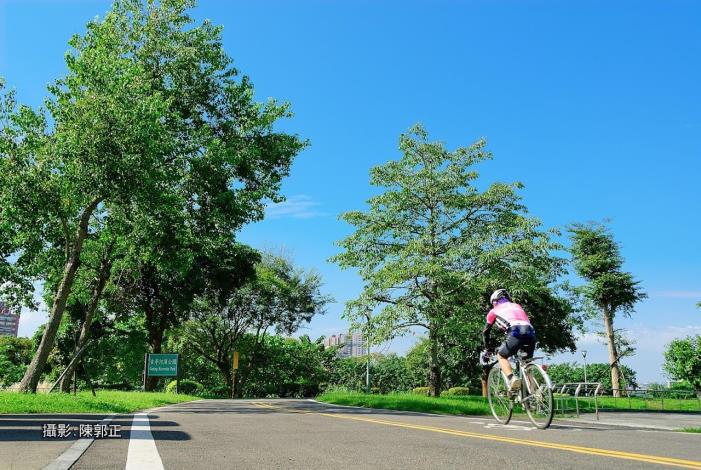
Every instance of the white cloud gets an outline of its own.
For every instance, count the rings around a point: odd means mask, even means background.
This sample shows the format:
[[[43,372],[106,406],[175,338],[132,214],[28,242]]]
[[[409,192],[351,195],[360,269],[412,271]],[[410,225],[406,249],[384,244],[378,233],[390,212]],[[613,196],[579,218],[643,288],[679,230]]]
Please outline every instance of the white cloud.
[[[31,310],[27,308],[22,308],[20,315],[20,318],[18,332],[18,336],[23,337],[31,337],[41,325],[43,325],[48,320],[47,306],[42,297],[42,288],[43,286],[41,282],[35,282],[34,287],[33,300],[37,307],[37,310]]]
[[[321,212],[316,209],[320,204],[307,195],[297,195],[289,197],[286,201],[269,205],[266,209],[266,217],[271,219],[292,218],[305,219],[327,215]]]
[[[18,336],[23,337],[30,337],[35,333],[37,329],[47,321],[48,317],[46,310],[24,310],[21,312],[18,332]]]

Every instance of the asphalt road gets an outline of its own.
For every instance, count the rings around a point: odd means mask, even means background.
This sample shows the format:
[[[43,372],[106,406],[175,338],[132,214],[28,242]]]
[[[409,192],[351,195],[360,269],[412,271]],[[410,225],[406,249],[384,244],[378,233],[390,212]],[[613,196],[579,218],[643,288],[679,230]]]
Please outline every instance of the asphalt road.
[[[486,418],[426,415],[415,413],[340,407],[303,400],[204,400],[152,410],[149,414],[114,416],[110,423],[121,425],[121,438],[96,439],[73,465],[72,469],[131,469],[312,468],[385,468],[538,469],[547,468],[598,469],[604,468],[635,469],[668,467],[701,469],[701,434],[659,431],[557,421],[553,427],[544,431],[535,429],[526,422],[516,422],[508,426],[501,426]],[[0,418],[0,469],[42,468],[54,461],[54,468],[61,468],[55,459],[65,451],[64,459],[75,457],[78,451],[68,451],[80,441],[43,439],[40,422],[47,417],[36,415],[31,417]],[[105,417],[77,415],[71,418],[53,416],[48,422],[94,422]]]

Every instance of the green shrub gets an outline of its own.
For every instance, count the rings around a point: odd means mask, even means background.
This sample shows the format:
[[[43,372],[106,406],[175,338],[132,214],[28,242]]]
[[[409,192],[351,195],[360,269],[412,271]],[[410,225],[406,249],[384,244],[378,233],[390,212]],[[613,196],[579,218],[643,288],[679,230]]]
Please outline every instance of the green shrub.
[[[229,398],[230,394],[230,388],[226,385],[216,385],[218,386],[205,387],[203,391],[203,395],[207,396],[209,398]]]
[[[413,394],[428,396],[430,392],[430,388],[428,387],[415,387],[412,391]]]
[[[466,396],[470,395],[470,389],[466,387],[451,387],[446,393],[446,395],[451,396]]]
[[[182,394],[193,395],[197,396],[202,394],[204,390],[203,385],[198,382],[192,380],[184,379],[180,381],[178,388],[178,392]],[[166,393],[175,393],[176,389],[177,381],[173,379],[166,387]]]
[[[370,391],[371,391],[372,394],[379,394],[381,393],[381,389],[378,387],[371,387]]]

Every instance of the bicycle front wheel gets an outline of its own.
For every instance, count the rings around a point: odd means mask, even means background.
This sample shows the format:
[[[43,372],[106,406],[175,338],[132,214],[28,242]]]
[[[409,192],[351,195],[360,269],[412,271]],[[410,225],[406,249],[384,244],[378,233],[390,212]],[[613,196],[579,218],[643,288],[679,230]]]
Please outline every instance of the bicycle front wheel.
[[[537,428],[544,429],[549,427],[552,421],[554,414],[553,395],[551,382],[547,374],[539,364],[532,363],[527,365],[524,371],[524,376],[526,379],[524,386],[524,391],[528,394],[523,398],[522,403],[530,419]]]
[[[508,424],[512,416],[513,408],[513,403],[510,398],[506,381],[502,374],[501,369],[498,365],[495,365],[489,370],[487,387],[488,389],[488,400],[493,415],[499,424]]]

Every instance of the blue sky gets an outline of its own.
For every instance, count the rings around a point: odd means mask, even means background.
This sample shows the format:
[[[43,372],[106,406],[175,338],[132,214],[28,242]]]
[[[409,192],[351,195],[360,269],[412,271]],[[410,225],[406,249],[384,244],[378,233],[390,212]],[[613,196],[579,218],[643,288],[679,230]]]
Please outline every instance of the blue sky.
[[[325,261],[337,251],[333,243],[351,232],[337,217],[340,212],[361,208],[373,191],[368,184],[368,168],[398,157],[397,136],[415,122],[423,122],[432,137],[452,148],[486,137],[495,159],[480,166],[484,182],[520,180],[525,184],[524,200],[531,212],[551,228],[574,222],[609,218],[626,260],[625,267],[641,281],[650,298],[640,304],[632,318],[617,321],[638,339],[638,356],[628,361],[643,381],[661,380],[662,349],[672,338],[701,332],[701,311],[693,307],[701,298],[700,202],[701,144],[701,3],[690,1],[469,1],[300,1],[201,2],[194,15],[224,26],[224,45],[240,70],[252,78],[259,99],[270,97],[290,101],[296,116],[281,127],[311,140],[311,147],[300,155],[283,189],[289,201],[269,210],[267,221],[245,228],[240,239],[256,247],[285,248],[301,266],[316,268],[325,277],[325,289],[339,301],[303,331],[314,337],[344,331],[343,302],[361,291],[361,280],[352,272],[344,272]],[[47,83],[64,72],[63,56],[71,33],[82,32],[86,21],[108,10],[109,1],[0,1],[0,73],[27,104],[39,105]],[[588,361],[605,361],[605,347],[586,334],[579,345],[589,351]],[[29,335],[42,320],[43,313],[25,313],[20,332]],[[381,349],[403,352],[416,340],[409,336]],[[558,356],[557,360],[582,360],[578,354]]]

